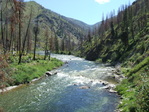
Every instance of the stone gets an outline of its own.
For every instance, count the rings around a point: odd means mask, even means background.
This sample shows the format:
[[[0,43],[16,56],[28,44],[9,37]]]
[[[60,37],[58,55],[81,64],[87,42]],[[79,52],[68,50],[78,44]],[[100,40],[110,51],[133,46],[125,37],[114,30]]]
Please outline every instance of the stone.
[[[82,86],[78,88],[82,89],[90,89],[90,87],[88,86]]]
[[[77,84],[75,83],[72,85],[77,86]]]
[[[54,73],[52,74],[55,75],[58,73],[56,72]]]
[[[34,82],[40,79],[41,78],[36,78],[32,80],[31,81],[30,83]]]
[[[53,72],[47,71],[45,74],[45,76],[50,76],[58,74],[56,73],[58,72],[51,73]]]
[[[112,89],[110,89],[109,92],[112,93],[117,93],[117,91],[115,91]]]
[[[93,83],[92,79],[90,82]]]
[[[108,85],[108,83],[106,82],[102,82],[103,87],[104,86]]]
[[[45,73],[47,76],[51,76],[52,74],[52,73],[48,71]]]

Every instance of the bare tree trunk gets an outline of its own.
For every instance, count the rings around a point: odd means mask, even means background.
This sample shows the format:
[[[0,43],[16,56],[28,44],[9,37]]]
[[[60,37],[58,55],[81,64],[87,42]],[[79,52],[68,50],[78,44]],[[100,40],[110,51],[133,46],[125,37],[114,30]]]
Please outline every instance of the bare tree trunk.
[[[9,43],[8,34],[8,17],[6,17],[5,24],[5,51],[6,53],[9,47]]]
[[[31,49],[31,38],[30,29],[27,37],[27,55]]]
[[[46,60],[48,53],[47,44],[48,46],[48,37],[46,37],[46,38],[45,51],[44,60]]]
[[[22,21],[23,7],[24,7],[23,3],[24,1],[23,0],[19,0],[19,11],[18,9],[19,15],[17,16],[19,16],[18,20],[19,18],[19,37],[18,35],[19,45],[18,43],[19,47],[19,60],[18,64],[20,64],[22,60],[22,54],[23,56],[22,47],[23,47],[22,44],[22,38],[21,40],[22,36],[21,37],[22,29]]]
[[[35,40],[34,47],[34,51],[33,60],[36,60],[36,50],[37,38],[38,34],[36,32],[35,34]]]
[[[36,60],[36,50],[37,38],[39,32],[38,23],[38,19],[37,17],[37,22],[35,27],[34,28],[35,39],[34,48],[33,60]]]
[[[21,47],[22,49],[21,36],[21,10],[19,10],[19,21],[20,19],[19,26],[19,31],[18,42],[19,54],[19,60],[18,64],[20,64],[22,59],[22,54]]]
[[[49,44],[48,40],[49,32],[48,33],[48,28],[46,28],[45,35],[45,39],[46,37],[45,42],[45,54],[44,59],[45,61],[48,55],[48,42]]]
[[[5,46],[4,37],[3,24],[3,12],[1,8],[1,37],[2,39],[3,51],[5,55]],[[1,6],[2,8],[2,4],[1,2]]]
[[[30,26],[32,15],[32,5],[31,7],[31,11],[29,20],[26,32],[23,43],[22,52],[23,55],[25,49],[25,45],[27,38]]]

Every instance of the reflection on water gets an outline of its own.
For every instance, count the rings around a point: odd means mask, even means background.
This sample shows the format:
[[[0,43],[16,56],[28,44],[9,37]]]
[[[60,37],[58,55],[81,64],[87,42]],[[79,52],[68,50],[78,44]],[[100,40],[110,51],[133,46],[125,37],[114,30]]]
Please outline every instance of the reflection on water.
[[[110,75],[110,71],[114,68],[107,67],[103,67],[105,66],[99,64],[95,64],[94,62],[87,61],[83,59],[77,57],[64,55],[51,55],[68,63],[66,64],[60,68],[54,71],[58,72],[58,74],[54,76],[48,77],[44,79],[38,81],[34,83],[21,88],[19,88],[16,90],[11,91],[7,93],[0,95],[0,107],[3,107],[6,111],[11,112],[114,112],[118,102],[118,97],[115,93],[110,93],[104,89],[102,87],[100,80],[104,80],[107,75]],[[80,89],[81,86],[86,86],[91,88],[88,89]]]

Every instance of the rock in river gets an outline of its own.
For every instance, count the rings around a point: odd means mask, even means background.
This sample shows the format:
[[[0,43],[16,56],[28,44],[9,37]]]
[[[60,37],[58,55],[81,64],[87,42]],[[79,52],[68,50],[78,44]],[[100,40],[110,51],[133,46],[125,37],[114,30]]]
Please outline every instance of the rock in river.
[[[47,76],[51,76],[52,74],[52,73],[48,71],[45,73]]]
[[[82,86],[78,88],[82,89],[90,89],[90,87],[88,86]]]
[[[50,76],[58,74],[56,73],[58,72],[51,73],[53,72],[48,71],[44,74],[46,74],[46,76]]]

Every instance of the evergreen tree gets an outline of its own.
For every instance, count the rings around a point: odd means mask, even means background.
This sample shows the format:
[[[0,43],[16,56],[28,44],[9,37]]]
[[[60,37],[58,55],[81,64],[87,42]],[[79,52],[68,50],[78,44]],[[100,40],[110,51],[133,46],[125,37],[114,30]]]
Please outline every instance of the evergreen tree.
[[[111,21],[111,26],[110,24],[111,28],[111,38],[115,38],[115,33],[114,28],[113,21]]]

